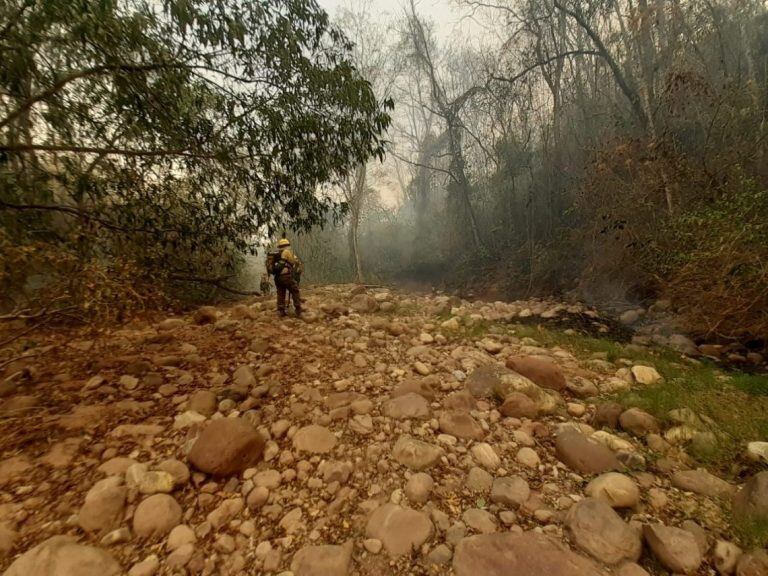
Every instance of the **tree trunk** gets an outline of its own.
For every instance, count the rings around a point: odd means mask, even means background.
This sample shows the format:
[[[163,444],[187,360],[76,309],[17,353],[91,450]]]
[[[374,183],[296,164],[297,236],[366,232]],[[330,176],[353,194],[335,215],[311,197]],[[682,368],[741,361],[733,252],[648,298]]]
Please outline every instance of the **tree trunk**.
[[[465,170],[465,163],[461,145],[461,128],[456,126],[451,122],[449,125],[451,157],[451,172],[457,186],[461,201],[468,216],[473,243],[475,249],[482,252],[485,248],[480,233],[475,213],[470,200],[470,187]]]
[[[356,282],[363,283],[364,279],[361,259],[359,247],[359,227],[364,199],[366,192],[366,180],[367,170],[365,165],[361,165],[356,168],[350,207],[351,212],[349,234],[349,249]]]

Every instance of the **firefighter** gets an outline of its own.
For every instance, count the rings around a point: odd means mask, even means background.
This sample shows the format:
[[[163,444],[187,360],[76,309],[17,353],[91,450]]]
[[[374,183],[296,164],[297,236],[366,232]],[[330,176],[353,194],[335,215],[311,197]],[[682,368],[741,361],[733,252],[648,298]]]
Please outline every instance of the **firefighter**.
[[[282,317],[287,316],[287,305],[286,294],[290,294],[293,301],[297,316],[301,317],[302,309],[302,303],[299,286],[299,281],[303,268],[301,261],[292,250],[289,240],[282,238],[278,243],[278,250],[267,257],[267,269],[274,277],[276,289],[278,314]]]

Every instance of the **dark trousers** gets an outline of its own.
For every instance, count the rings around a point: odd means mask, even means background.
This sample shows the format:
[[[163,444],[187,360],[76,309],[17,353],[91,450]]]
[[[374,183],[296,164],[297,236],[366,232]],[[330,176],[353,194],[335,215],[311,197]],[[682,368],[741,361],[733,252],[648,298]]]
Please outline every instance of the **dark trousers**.
[[[301,313],[301,301],[299,285],[291,274],[283,274],[276,277],[275,281],[277,296],[277,305],[278,311],[282,314],[286,314],[286,293],[290,293],[293,300],[297,315]]]

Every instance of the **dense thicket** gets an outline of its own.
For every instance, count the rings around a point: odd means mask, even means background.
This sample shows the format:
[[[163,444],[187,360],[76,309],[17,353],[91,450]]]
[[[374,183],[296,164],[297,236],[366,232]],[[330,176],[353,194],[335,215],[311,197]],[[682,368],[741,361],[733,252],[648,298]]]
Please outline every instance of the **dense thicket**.
[[[670,296],[695,334],[730,338],[768,337],[768,124],[768,10],[759,0],[462,0],[499,44],[466,45],[454,37],[440,43],[413,3],[396,25],[401,37],[395,52],[406,59],[393,91],[398,108],[392,154],[406,197],[403,207],[386,223],[379,217],[362,228],[363,268],[374,276],[404,276],[466,285],[502,296],[573,291],[599,302]]]
[[[383,152],[382,134],[390,120],[368,83],[351,64],[351,44],[313,0],[254,2],[227,0],[0,0],[0,291],[3,307],[97,307],[99,302],[142,303],[145,283],[161,289],[176,281],[194,281],[200,286],[223,285],[233,276],[243,255],[265,235],[283,227],[306,229],[340,206],[328,192],[328,186],[342,181],[354,167]]]

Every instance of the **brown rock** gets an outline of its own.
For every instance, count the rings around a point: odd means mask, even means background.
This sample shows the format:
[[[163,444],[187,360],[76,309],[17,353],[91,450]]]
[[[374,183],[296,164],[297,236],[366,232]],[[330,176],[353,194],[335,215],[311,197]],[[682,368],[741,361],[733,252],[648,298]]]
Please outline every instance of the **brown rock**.
[[[710,548],[710,537],[706,530],[694,521],[689,519],[684,521],[680,524],[680,528],[689,532],[693,535],[695,539],[702,556],[706,556],[706,555]]]
[[[637,408],[630,408],[622,413],[619,420],[622,429],[638,437],[642,437],[652,433],[658,433],[661,429],[657,420],[650,414]]]
[[[12,551],[18,538],[18,533],[9,525],[3,522],[0,522],[0,560],[9,555]]]
[[[31,396],[14,396],[5,401],[0,403],[0,416],[20,416],[38,407],[40,403],[37,397]]]
[[[506,363],[507,367],[524,376],[531,380],[539,386],[543,388],[559,391],[565,390],[566,384],[566,379],[561,369],[552,361],[546,358],[530,356],[511,357]]]
[[[172,496],[165,494],[154,494],[141,502],[135,510],[133,518],[133,530],[136,535],[142,538],[154,538],[163,537],[182,521],[182,509]]]
[[[613,508],[631,508],[636,506],[640,499],[640,492],[636,482],[628,476],[615,472],[608,472],[592,480],[587,486],[584,493],[588,496],[605,502]]]
[[[401,507],[391,503],[387,503],[375,510],[368,521],[366,528],[366,537],[381,540],[390,556],[395,557],[410,553],[416,550],[431,537],[434,529],[431,521],[425,513]]]
[[[378,302],[373,297],[366,294],[359,294],[354,296],[350,303],[350,307],[358,313],[372,313],[378,310],[379,306]]]
[[[513,392],[505,398],[499,410],[503,416],[517,418],[525,418],[534,419],[538,414],[538,409],[536,403],[530,398],[524,394],[519,392]]]
[[[599,429],[604,427],[614,429],[618,428],[619,418],[623,411],[623,407],[619,404],[614,402],[606,402],[597,406],[592,423],[595,428]]]
[[[207,324],[211,324],[216,322],[218,318],[218,313],[216,308],[212,306],[204,306],[197,309],[193,315],[193,319],[196,324],[201,325]]]
[[[293,438],[293,446],[300,452],[306,452],[316,454],[325,454],[331,452],[337,443],[337,438],[332,432],[323,426],[315,425],[310,425],[302,428],[297,431]]]
[[[119,576],[122,572],[120,565],[110,554],[105,551],[95,547],[78,544],[73,538],[65,536],[54,536],[25,552],[4,572],[4,576]]]
[[[87,532],[105,534],[120,527],[123,519],[128,490],[122,483],[122,479],[118,477],[110,477],[96,483],[85,496],[84,503],[78,514],[79,525]]]
[[[755,550],[748,553],[743,554],[737,563],[736,572],[736,576],[766,576],[768,573],[768,553],[763,550]]]
[[[626,561],[637,561],[641,555],[642,545],[640,534],[625,523],[617,513],[608,504],[603,501],[592,498],[587,498],[574,505],[569,511],[566,521],[566,525],[573,541],[577,547],[586,552],[596,559],[606,564],[613,565]]]
[[[223,418],[209,423],[196,440],[188,456],[190,463],[199,470],[217,476],[226,476],[239,473],[256,463],[264,451],[265,443],[261,435],[246,421],[238,418]]]
[[[637,564],[633,563],[628,563],[621,566],[616,573],[619,576],[651,576],[647,571]]]
[[[19,456],[14,456],[0,460],[0,487],[15,480],[24,475],[33,466],[26,456],[21,455]]]
[[[412,377],[402,382],[392,393],[392,397],[395,398],[412,393],[418,394],[429,400],[433,400],[436,394],[435,390],[433,377],[420,378]]]
[[[571,552],[543,535],[530,532],[521,534],[511,533],[500,533],[472,536],[462,539],[456,547],[453,559],[453,568],[455,576],[604,576],[604,572],[589,560]]]
[[[466,381],[466,388],[474,398],[484,398],[488,399],[492,398],[497,394],[497,390],[501,384],[500,376],[509,371],[502,367],[495,365],[487,365],[478,367],[470,373]]]
[[[751,477],[735,495],[733,498],[733,514],[736,519],[742,521],[764,521],[768,520],[768,471],[763,471]]]
[[[441,413],[439,417],[439,425],[440,431],[453,436],[464,439],[480,440],[485,436],[485,432],[478,422],[467,412],[463,411],[447,411]]]
[[[671,478],[672,485],[679,489],[707,496],[714,498],[731,496],[735,491],[735,487],[723,480],[713,475],[706,470],[702,468],[703,469],[679,471],[674,473]]]
[[[498,477],[493,482],[490,498],[492,502],[505,506],[514,508],[518,508],[527,501],[530,495],[530,489],[526,480],[518,476]]]
[[[693,534],[680,528],[669,527],[659,524],[647,525],[643,527],[643,533],[647,544],[654,554],[664,567],[675,573],[690,574],[696,571],[703,560],[701,552]]]
[[[425,470],[435,465],[440,459],[443,453],[442,449],[433,445],[413,438],[405,435],[400,437],[393,448],[392,453],[394,459],[398,462],[413,470],[418,471]]]
[[[443,406],[447,409],[452,410],[464,410],[469,411],[474,410],[477,406],[477,402],[470,392],[467,390],[463,390],[454,392],[447,396],[443,402]]]
[[[597,474],[621,469],[621,464],[612,451],[603,445],[589,439],[580,433],[572,430],[568,430],[559,434],[555,441],[556,457],[573,470],[583,474]]]
[[[295,576],[346,576],[349,572],[353,550],[353,544],[351,540],[344,545],[340,546],[329,545],[313,546],[307,546],[301,549],[295,554],[291,564],[291,570]]]
[[[388,400],[384,405],[384,412],[386,416],[397,420],[404,419],[422,419],[429,418],[430,414],[429,402],[421,395],[414,393],[410,393]]]
[[[188,402],[188,410],[194,411],[204,416],[209,417],[213,415],[218,410],[218,402],[216,394],[214,392],[207,390],[200,390],[191,395]]]

